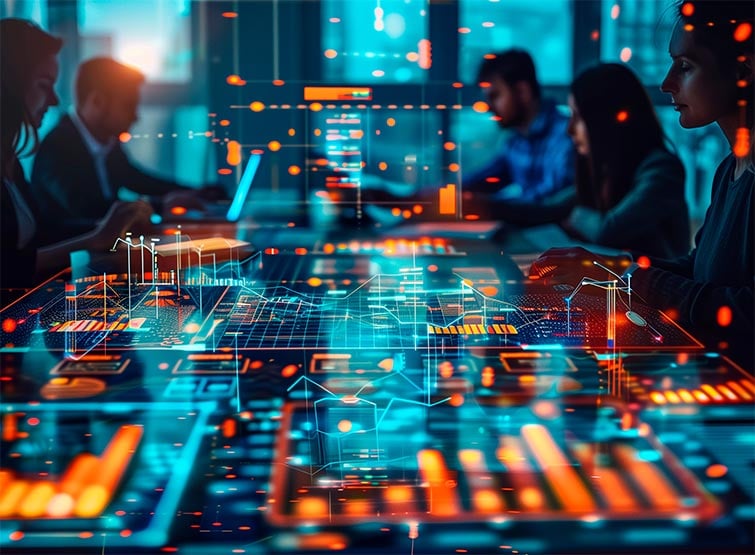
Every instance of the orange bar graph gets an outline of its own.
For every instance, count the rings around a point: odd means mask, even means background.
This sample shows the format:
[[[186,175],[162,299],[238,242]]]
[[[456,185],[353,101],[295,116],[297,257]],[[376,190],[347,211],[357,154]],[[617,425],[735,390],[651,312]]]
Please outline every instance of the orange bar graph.
[[[451,215],[456,213],[456,188],[455,184],[449,184],[439,189],[439,214],[444,215]]]
[[[586,444],[578,443],[571,446],[572,452],[583,468],[585,473],[591,478],[593,485],[598,491],[610,509],[617,512],[630,512],[641,508],[628,485],[624,482],[619,472],[615,469],[602,465],[596,461],[596,455],[594,447]]]
[[[496,451],[496,455],[500,462],[506,466],[509,472],[516,497],[521,507],[525,509],[538,511],[546,509],[546,501],[531,467],[524,454],[520,441],[515,436],[499,436],[499,447]]]
[[[503,497],[494,488],[494,483],[486,464],[483,453],[479,450],[471,449],[459,451],[459,458],[469,485],[472,503],[475,510],[481,513],[490,514],[501,513],[505,508]]]
[[[548,429],[538,424],[530,424],[522,427],[522,435],[529,446],[542,470],[546,479],[564,508],[567,512],[589,512],[596,510],[596,504],[591,494],[573,466],[551,435]]]
[[[613,451],[617,461],[626,469],[631,476],[635,477],[637,484],[651,504],[655,507],[662,510],[675,510],[680,508],[679,496],[673,486],[654,463],[642,459],[636,449],[628,445],[616,445]]]
[[[459,514],[460,509],[456,491],[450,484],[450,476],[441,452],[437,450],[420,450],[417,455],[419,467],[423,481],[426,485],[428,508],[430,514],[441,516],[449,516]]]

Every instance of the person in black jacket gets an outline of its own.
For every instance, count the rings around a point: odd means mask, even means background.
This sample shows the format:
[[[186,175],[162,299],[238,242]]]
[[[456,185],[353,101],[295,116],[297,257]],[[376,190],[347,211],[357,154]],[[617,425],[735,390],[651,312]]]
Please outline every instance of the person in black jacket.
[[[75,87],[76,104],[75,111],[63,117],[52,131],[42,141],[35,159],[32,175],[32,188],[38,200],[43,218],[50,222],[54,216],[56,223],[44,230],[44,241],[49,242],[72,236],[94,227],[118,196],[118,191],[122,187],[149,198],[156,209],[164,205],[179,205],[189,208],[201,209],[203,204],[193,190],[151,175],[141,170],[130,161],[123,149],[119,137],[128,131],[137,119],[137,112],[144,76],[137,70],[109,58],[98,57],[84,62],[78,68]]]
[[[0,255],[0,307],[6,304],[19,292],[8,290],[29,288],[39,279],[67,266],[70,251],[88,248],[103,250],[110,247],[115,237],[134,224],[149,219],[149,207],[143,203],[117,203],[111,206],[99,226],[87,234],[43,248],[39,248],[38,232],[41,220],[34,197],[31,193],[19,162],[19,156],[35,150],[38,141],[37,131],[48,108],[59,103],[54,87],[59,71],[57,55],[62,46],[62,40],[47,33],[31,22],[21,19],[9,18],[0,20],[0,143],[2,186],[0,198],[0,223],[2,227]]]
[[[673,260],[651,259],[649,267],[633,270],[631,283],[634,291],[652,305],[676,315],[678,321],[711,348],[728,355],[748,370],[753,371],[754,304],[752,287],[755,280],[755,153],[753,149],[753,80],[753,3],[733,0],[697,0],[678,3],[679,18],[668,47],[672,63],[661,89],[670,95],[681,125],[686,128],[700,127],[715,122],[720,126],[732,151],[719,165],[714,178],[711,204],[695,240],[696,246],[688,255]],[[562,280],[579,281],[580,277],[590,273],[582,262],[601,259],[586,251],[546,251],[533,265],[532,273],[555,264]],[[606,273],[593,277],[606,278]]]

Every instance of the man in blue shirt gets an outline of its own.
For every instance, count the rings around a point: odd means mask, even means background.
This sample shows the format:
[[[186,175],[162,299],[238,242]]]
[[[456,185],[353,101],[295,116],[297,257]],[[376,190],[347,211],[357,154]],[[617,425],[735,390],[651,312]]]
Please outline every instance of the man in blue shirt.
[[[484,201],[489,205],[491,200],[495,205],[509,201],[517,203],[542,203],[572,188],[574,176],[574,154],[572,141],[567,133],[568,117],[559,113],[554,103],[541,97],[541,91],[531,56],[523,50],[511,49],[484,59],[479,69],[477,79],[485,89],[489,106],[501,128],[512,130],[512,136],[490,162],[481,169],[463,177],[461,190],[480,200],[478,193],[491,195]]]

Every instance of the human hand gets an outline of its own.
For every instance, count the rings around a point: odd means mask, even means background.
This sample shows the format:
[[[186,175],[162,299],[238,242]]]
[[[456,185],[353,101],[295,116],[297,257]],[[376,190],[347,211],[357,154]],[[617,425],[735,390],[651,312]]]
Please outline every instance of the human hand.
[[[581,247],[570,247],[566,248],[552,248],[546,251],[531,264],[529,274],[530,279],[542,279],[552,283],[564,283],[576,286],[584,277],[596,280],[610,280],[617,279],[631,263],[630,257],[626,255],[614,256],[605,256],[596,254]]]

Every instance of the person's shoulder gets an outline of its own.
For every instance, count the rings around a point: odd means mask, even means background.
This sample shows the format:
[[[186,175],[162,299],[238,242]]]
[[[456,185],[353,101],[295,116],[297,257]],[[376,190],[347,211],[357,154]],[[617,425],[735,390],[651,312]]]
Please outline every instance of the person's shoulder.
[[[50,131],[40,142],[40,152],[49,148],[53,148],[53,145],[57,145],[61,144],[70,146],[71,142],[78,134],[71,118],[68,114],[64,114]]]

